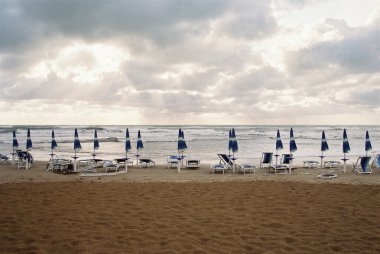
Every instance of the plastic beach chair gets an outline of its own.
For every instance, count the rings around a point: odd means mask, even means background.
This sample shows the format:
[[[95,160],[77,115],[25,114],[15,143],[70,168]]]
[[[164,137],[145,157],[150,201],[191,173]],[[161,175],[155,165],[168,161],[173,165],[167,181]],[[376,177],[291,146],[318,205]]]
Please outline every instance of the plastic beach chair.
[[[353,164],[353,171],[355,171],[360,174],[371,174],[372,172],[372,170],[370,164],[371,157],[369,156],[362,156],[364,157],[359,157],[356,162],[356,163]]]
[[[269,167],[272,165],[273,155],[273,153],[269,152],[263,152],[261,157],[260,164],[260,168],[262,168],[266,166]]]

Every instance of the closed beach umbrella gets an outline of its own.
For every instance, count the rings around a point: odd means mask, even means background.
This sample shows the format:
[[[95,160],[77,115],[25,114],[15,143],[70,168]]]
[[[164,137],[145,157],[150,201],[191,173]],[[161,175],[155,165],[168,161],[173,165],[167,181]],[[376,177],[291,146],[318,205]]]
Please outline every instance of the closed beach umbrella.
[[[283,149],[283,144],[281,139],[280,132],[281,131],[277,130],[276,141],[276,153],[275,158],[276,156],[276,166],[278,163],[278,158],[280,155],[279,156],[278,151]]]
[[[73,158],[74,158],[74,171],[76,171],[76,159],[80,157],[78,157],[77,158],[76,153],[81,150],[81,146],[78,133],[77,128],[75,128],[74,139],[74,150],[75,154]]]
[[[321,147],[321,167],[323,167],[323,158],[325,157],[323,153],[324,153],[324,152],[329,150],[329,148],[325,134],[324,129],[322,132]]]
[[[30,133],[30,129],[28,128],[27,132],[27,136],[26,149],[28,151],[32,149],[32,142]]]
[[[179,153],[178,159],[181,160],[181,165],[182,163],[182,159],[184,158],[183,154],[187,148],[187,146],[184,137],[184,132],[180,129],[179,128],[178,137],[178,142],[177,146],[178,150],[178,155]],[[179,163],[178,164],[178,172],[180,172],[180,167],[181,167]]]
[[[232,131],[230,128],[229,133],[229,137],[228,146],[229,156],[230,156],[232,149]]]
[[[93,155],[94,159],[96,155],[95,151],[99,149],[100,145],[99,147],[99,142],[97,134],[97,130],[95,130],[94,135],[93,151]]]
[[[127,155],[128,153],[131,149],[131,145],[129,131],[127,127],[126,132],[125,148],[126,157],[125,158],[125,169],[127,172],[128,168],[128,155]]]
[[[16,135],[16,131],[14,129],[13,131],[13,139],[12,146],[13,150],[12,157],[12,164],[15,164],[15,160],[16,150],[17,150],[19,146]]]
[[[19,146],[16,135],[16,131],[14,129],[13,132],[13,142],[12,146],[15,151]]]
[[[55,139],[55,134],[53,129],[52,131],[52,133],[51,138],[52,136],[51,143],[51,152],[50,156],[51,154],[51,159],[53,159],[54,154],[53,152],[56,148],[57,147],[57,143]]]
[[[235,172],[235,166],[234,161],[238,158],[235,158],[235,153],[239,152],[238,151],[238,144],[235,131],[233,127],[231,132],[232,142],[232,158],[231,158],[233,162],[233,172]]]
[[[137,165],[138,165],[140,154],[139,156],[139,151],[143,149],[144,148],[141,136],[140,130],[138,130],[137,146],[137,152],[136,156],[137,158]]]
[[[372,147],[370,139],[368,129],[366,132],[366,137],[365,146],[366,156],[368,156],[368,151],[369,153],[372,149]]]
[[[343,150],[344,158],[342,159],[344,163],[344,173],[346,173],[346,162],[348,159],[346,157],[346,153],[349,153],[350,151],[350,147],[347,134],[346,129],[344,129],[343,134]]]
[[[296,151],[297,151],[297,147],[294,136],[293,130],[291,127],[290,132],[290,144],[289,149],[291,154],[292,153]]]
[[[291,173],[291,168],[293,160],[292,152],[293,153],[297,151],[297,147],[294,136],[293,130],[291,127],[290,132],[290,141],[289,145],[290,155],[289,172]]]
[[[31,150],[33,146],[32,147],[32,142],[30,133],[30,129],[28,127],[27,134],[27,139],[26,146],[26,150],[29,151]],[[26,163],[26,169],[28,169],[29,165],[29,161],[30,157],[28,152],[27,154]]]

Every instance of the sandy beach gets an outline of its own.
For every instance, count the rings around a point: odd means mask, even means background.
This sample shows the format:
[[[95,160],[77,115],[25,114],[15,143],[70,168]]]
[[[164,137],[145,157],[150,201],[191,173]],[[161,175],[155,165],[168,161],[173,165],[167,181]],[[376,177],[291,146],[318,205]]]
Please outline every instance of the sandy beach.
[[[338,178],[331,180],[321,180],[316,177],[322,170],[298,168],[292,174],[284,175],[266,174],[259,169],[255,175],[225,174],[212,175],[208,165],[204,165],[198,170],[184,170],[179,174],[173,169],[168,169],[163,166],[148,169],[130,168],[127,174],[105,177],[81,177],[77,175],[61,175],[43,171],[47,162],[38,162],[30,171],[18,170],[9,165],[0,165],[1,212],[0,253],[179,253],[380,253],[380,172],[375,171],[372,175],[357,175],[350,172],[345,174],[337,170]]]

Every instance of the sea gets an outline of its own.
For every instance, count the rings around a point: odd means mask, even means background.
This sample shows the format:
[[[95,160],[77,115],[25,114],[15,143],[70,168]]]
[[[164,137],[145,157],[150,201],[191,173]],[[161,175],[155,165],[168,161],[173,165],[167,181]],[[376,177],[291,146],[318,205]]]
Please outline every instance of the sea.
[[[229,126],[193,125],[179,126],[153,125],[131,126],[110,126],[106,125],[86,126],[71,126],[67,125],[53,126],[47,125],[19,126],[1,125],[0,130],[0,153],[9,155],[12,151],[12,131],[15,129],[20,148],[25,150],[27,134],[27,129],[30,128],[33,145],[31,152],[36,160],[49,160],[51,152],[51,133],[53,129],[58,146],[54,152],[57,156],[68,158],[74,156],[73,142],[74,138],[74,129],[77,127],[82,148],[77,154],[81,159],[92,158],[94,130],[97,130],[100,147],[96,152],[97,158],[108,159],[125,157],[125,130],[129,128],[132,150],[128,153],[128,157],[136,158],[136,149],[137,133],[140,129],[144,147],[140,152],[142,158],[151,158],[159,164],[165,164],[168,155],[177,155],[178,128],[183,130],[188,149],[184,153],[186,159],[198,159],[203,163],[218,163],[217,153],[223,153],[228,154],[228,133],[231,128],[235,128],[239,149],[235,156],[240,163],[258,163],[263,152],[275,152],[276,131],[280,131],[284,149],[279,151],[279,154],[289,153],[289,136],[290,128],[293,127],[295,138],[298,148],[294,155],[294,164],[301,164],[305,160],[319,160],[321,144],[321,135],[324,129],[330,150],[325,152],[326,160],[340,160],[343,156],[342,147],[343,131],[346,127],[351,150],[346,156],[353,162],[358,156],[365,155],[365,134],[368,129],[373,149],[371,155],[380,151],[380,126],[357,126],[353,125],[347,126],[270,126],[266,125],[246,126]]]

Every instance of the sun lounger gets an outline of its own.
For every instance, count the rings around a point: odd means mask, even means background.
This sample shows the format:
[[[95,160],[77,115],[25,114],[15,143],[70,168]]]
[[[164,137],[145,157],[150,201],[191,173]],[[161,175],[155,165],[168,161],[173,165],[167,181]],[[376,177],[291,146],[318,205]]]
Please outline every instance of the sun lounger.
[[[356,163],[353,164],[353,171],[354,171],[360,174],[371,174],[372,172],[372,170],[370,164],[371,157],[369,156],[362,156],[364,157],[359,157],[356,162]]]
[[[380,154],[377,154],[374,158],[372,165],[374,168],[379,169],[380,169]]]
[[[236,162],[235,164],[234,162],[228,155],[224,154],[217,154],[220,160],[219,164],[224,164],[226,169],[233,169],[234,166],[237,166]]]
[[[103,163],[103,169],[104,167],[106,174],[108,171],[112,171],[117,172],[119,168],[119,164],[114,160],[104,160]]]
[[[212,174],[214,174],[218,172],[222,172],[224,174],[227,169],[225,164],[214,164],[209,167],[212,169]]]
[[[186,163],[186,168],[193,169],[198,169],[200,166],[200,161],[198,160],[187,160]]]
[[[170,168],[175,168],[173,167],[177,168],[178,166],[179,161],[178,156],[174,155],[170,155],[168,156],[167,157],[167,167]]]
[[[16,154],[18,158],[17,167],[18,169],[23,168],[27,169],[27,164],[28,162],[28,167],[29,169],[32,165],[33,167],[33,157],[28,151],[16,150]]]
[[[143,159],[139,159],[140,164],[140,168],[144,167],[148,168],[153,167],[155,167],[155,162],[153,160],[149,159],[145,159],[147,158]]]
[[[260,168],[269,167],[272,165],[273,155],[273,153],[271,152],[263,152],[261,157],[260,164]]]
[[[329,169],[336,168],[340,168],[341,164],[339,161],[325,161],[324,164],[324,168],[331,168]]]
[[[292,160],[294,159],[291,154],[282,154],[281,159],[281,163],[278,165],[273,165],[269,167],[269,172],[274,172],[275,174],[282,173],[288,173],[289,171],[289,166]]]
[[[314,168],[318,168],[319,164],[319,162],[317,161],[310,160],[306,161],[303,161],[303,166],[309,168],[309,169]]]
[[[256,172],[256,166],[251,164],[240,164],[239,167],[239,172],[243,173],[244,175],[248,173],[249,174],[251,174],[251,170],[253,170],[253,174],[257,173]]]
[[[8,156],[5,155],[0,153],[0,162],[3,163],[8,163],[9,159]]]

